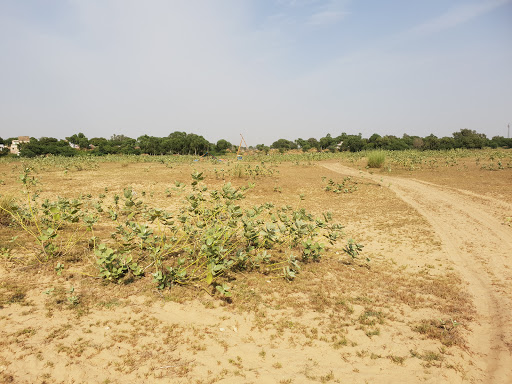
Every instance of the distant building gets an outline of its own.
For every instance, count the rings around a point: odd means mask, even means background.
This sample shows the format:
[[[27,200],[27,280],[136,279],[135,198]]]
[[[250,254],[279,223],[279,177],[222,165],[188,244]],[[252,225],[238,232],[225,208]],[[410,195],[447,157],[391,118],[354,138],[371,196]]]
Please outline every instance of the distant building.
[[[27,143],[30,142],[30,137],[28,136],[20,136],[19,135],[18,140],[13,140],[9,149],[11,150],[9,151],[13,154],[19,155],[19,144],[23,143]]]

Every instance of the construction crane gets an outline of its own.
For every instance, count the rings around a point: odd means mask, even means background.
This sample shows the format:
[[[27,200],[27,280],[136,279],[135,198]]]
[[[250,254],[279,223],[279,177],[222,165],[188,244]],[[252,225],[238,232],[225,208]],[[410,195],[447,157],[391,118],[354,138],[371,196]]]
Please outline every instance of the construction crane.
[[[237,155],[237,160],[242,160],[241,149],[242,143],[246,144],[245,145],[246,151],[248,148],[247,143],[246,143],[244,138],[242,134],[240,134],[241,138],[241,140],[238,148]]]

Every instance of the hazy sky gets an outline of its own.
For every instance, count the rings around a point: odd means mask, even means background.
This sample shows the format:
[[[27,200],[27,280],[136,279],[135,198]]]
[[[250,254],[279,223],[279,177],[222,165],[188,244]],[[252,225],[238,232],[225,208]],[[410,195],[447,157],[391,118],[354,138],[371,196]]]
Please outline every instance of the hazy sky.
[[[361,133],[365,138],[374,133],[448,136],[462,128],[474,129],[489,136],[507,135],[507,124],[512,122],[512,0],[331,0],[47,0],[0,0],[0,137],[5,138],[18,135],[64,137],[80,132],[91,138],[123,134],[135,138],[143,134],[161,137],[178,130],[202,135],[211,142],[224,138],[238,145],[241,132],[249,145],[269,144],[280,138],[290,139]]]

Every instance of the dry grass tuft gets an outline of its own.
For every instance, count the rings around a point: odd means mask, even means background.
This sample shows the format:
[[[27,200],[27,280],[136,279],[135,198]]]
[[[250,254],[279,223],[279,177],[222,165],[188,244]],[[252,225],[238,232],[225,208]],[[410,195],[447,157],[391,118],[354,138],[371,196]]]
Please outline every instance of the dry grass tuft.
[[[435,339],[440,341],[444,346],[449,347],[455,345],[461,347],[465,347],[465,342],[459,331],[458,323],[453,320],[432,319],[428,320],[423,320],[417,325],[413,327],[413,330],[425,336],[430,339]]]
[[[10,195],[0,196],[0,226],[5,226],[9,225],[12,221],[12,215],[16,211],[15,198]]]

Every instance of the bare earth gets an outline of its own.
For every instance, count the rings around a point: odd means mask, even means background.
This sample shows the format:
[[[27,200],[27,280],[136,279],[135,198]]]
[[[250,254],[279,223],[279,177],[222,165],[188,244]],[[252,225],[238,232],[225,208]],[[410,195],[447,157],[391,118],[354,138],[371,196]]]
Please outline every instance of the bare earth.
[[[351,262],[342,251],[343,243],[328,249],[320,263],[306,264],[294,281],[254,272],[237,275],[232,278],[233,302],[227,302],[196,287],[176,287],[159,292],[149,276],[127,284],[106,283],[95,277],[95,262],[89,254],[64,260],[66,270],[58,277],[52,265],[33,265],[17,254],[0,257],[0,383],[417,383],[512,383],[512,227],[503,221],[512,214],[512,202],[505,188],[512,186],[512,168],[496,172],[473,170],[467,177],[494,179],[496,187],[487,193],[460,180],[437,183],[431,172],[390,176],[381,171],[370,173],[342,165],[338,160],[311,164],[278,164],[274,176],[254,180],[256,187],[248,194],[247,205],[268,201],[296,206],[300,203],[317,215],[328,208],[345,227],[346,235],[365,245],[362,257]],[[43,171],[38,175],[48,196],[75,196],[80,193],[120,192],[127,185],[146,190],[152,201],[168,208],[177,202],[166,197],[166,189],[176,180],[184,181],[194,167],[203,167],[209,184],[219,185],[224,181],[215,177],[212,165],[181,165],[170,169],[161,164],[101,164],[97,169],[76,171]],[[321,178],[340,180],[350,175],[357,184],[357,192],[336,195],[323,190]],[[0,164],[2,194],[18,194],[17,174],[9,164]],[[0,249],[8,248],[15,229],[0,225]],[[71,286],[80,298],[79,306],[66,304]],[[225,179],[239,186],[253,179]]]
[[[479,355],[478,364],[485,372],[483,383],[512,383],[512,237],[510,231],[505,228],[498,218],[501,211],[505,208],[508,212],[512,211],[512,206],[506,202],[474,193],[411,179],[366,174],[365,177],[375,181],[380,179],[400,198],[426,218],[442,241],[443,251],[448,259],[453,260],[457,270],[463,277],[472,296],[477,310],[477,317],[469,338],[470,350]],[[328,169],[348,175],[361,176],[361,172],[337,164],[323,165]]]

